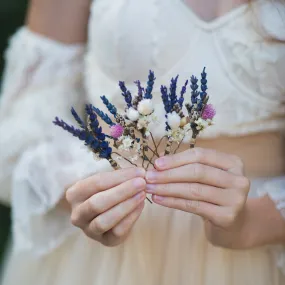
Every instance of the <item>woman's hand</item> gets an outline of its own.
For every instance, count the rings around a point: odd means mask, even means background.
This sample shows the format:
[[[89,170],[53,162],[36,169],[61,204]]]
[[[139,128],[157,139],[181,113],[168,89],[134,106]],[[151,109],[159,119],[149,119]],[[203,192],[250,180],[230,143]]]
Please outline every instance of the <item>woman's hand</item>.
[[[80,181],[67,190],[66,195],[67,200],[70,204],[72,209],[71,218],[72,224],[82,229],[86,235],[93,239],[98,241],[107,246],[114,246],[124,241],[128,234],[139,217],[143,209],[146,196],[145,191],[146,185],[145,178],[145,170],[138,168],[129,168],[110,172],[96,174],[86,179]]]
[[[244,223],[243,212],[250,186],[250,182],[243,174],[243,165],[240,159],[235,156],[222,153],[212,150],[196,148],[170,156],[162,157],[156,160],[155,164],[157,171],[148,171],[146,175],[147,187],[147,192],[153,194],[153,201],[158,204],[167,207],[172,208],[199,215],[205,219],[206,234],[209,241],[216,245],[227,247],[243,247],[240,243],[243,225]]]

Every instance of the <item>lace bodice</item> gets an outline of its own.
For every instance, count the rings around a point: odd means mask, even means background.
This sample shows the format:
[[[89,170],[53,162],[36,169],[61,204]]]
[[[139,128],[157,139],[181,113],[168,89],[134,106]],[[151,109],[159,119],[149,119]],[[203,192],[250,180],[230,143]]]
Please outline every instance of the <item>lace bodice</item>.
[[[89,35],[90,40],[87,58],[87,77],[86,81],[89,98],[97,104],[99,95],[105,94],[110,97],[119,95],[117,84],[118,78],[130,84],[137,78],[142,79],[146,77],[149,68],[155,71],[157,78],[156,90],[159,94],[160,83],[168,82],[171,77],[180,74],[181,83],[193,73],[198,75],[204,66],[207,66],[209,77],[209,90],[212,102],[217,109],[216,126],[207,130],[203,136],[208,137],[222,135],[238,135],[264,131],[280,129],[285,126],[285,81],[281,79],[285,71],[285,50],[284,45],[266,42],[263,36],[267,34],[285,39],[285,24],[279,14],[285,15],[285,8],[265,1],[255,1],[252,8],[245,4],[212,22],[207,23],[198,18],[182,0],[158,0],[132,1],[120,0],[115,2],[98,0],[94,3],[91,16]],[[143,21],[140,15],[148,15],[148,21]],[[163,123],[160,131],[163,132]]]

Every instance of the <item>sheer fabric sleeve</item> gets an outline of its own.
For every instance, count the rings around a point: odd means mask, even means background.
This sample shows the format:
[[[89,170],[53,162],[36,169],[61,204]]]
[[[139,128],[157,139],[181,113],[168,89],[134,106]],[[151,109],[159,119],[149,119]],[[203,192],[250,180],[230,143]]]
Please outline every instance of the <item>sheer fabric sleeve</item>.
[[[268,195],[272,200],[275,204],[277,209],[279,210],[281,215],[285,220],[285,176],[281,176],[283,177],[278,177],[270,179],[264,183],[258,188],[257,193],[261,196]],[[285,274],[285,244],[282,245],[270,246],[270,250],[272,251],[278,267],[282,270],[283,274]]]
[[[84,102],[84,94],[82,86],[83,62],[85,51],[85,45],[65,45],[34,33],[24,27],[19,30],[11,39],[6,55],[6,67],[2,89],[0,109],[0,180],[1,186],[0,197],[3,202],[12,204],[14,249],[29,251],[33,254],[40,255],[47,253],[56,247],[69,235],[75,231],[69,220],[69,214],[55,206],[63,195],[66,187],[81,178],[109,167],[109,164],[105,162],[95,163],[90,153],[75,139],[56,127],[51,123],[56,115],[70,122],[70,107],[81,108]]]

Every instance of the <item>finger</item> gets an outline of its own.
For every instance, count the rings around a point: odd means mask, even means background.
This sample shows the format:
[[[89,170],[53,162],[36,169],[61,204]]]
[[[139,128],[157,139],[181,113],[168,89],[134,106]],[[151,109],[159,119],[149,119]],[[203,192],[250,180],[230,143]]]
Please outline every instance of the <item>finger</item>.
[[[182,183],[186,182],[191,183],[198,183],[205,184],[221,188],[232,188],[239,187],[238,181],[238,177],[232,174],[214,167],[209,166],[195,163],[196,164],[190,164],[179,167],[172,169],[161,171],[147,171],[146,175],[146,179],[147,183],[152,184],[178,183]]]
[[[240,158],[236,156],[224,153],[209,149],[198,148],[194,148],[183,152],[172,155],[166,156],[159,158],[155,161],[155,165],[158,170],[163,170],[167,169],[174,168],[185,165],[194,163],[198,163],[203,164],[214,167],[231,172],[237,175],[242,175],[243,164]]]
[[[90,222],[85,230],[94,235],[101,235],[105,233],[113,228],[122,220],[127,216],[133,212],[144,200],[146,196],[145,192],[141,191],[131,198],[117,205],[109,210],[98,216]]]
[[[115,171],[110,172],[98,173],[80,181],[75,184],[67,190],[66,195],[67,200],[70,204],[74,204],[82,202],[89,198],[96,193],[106,190],[121,184],[126,181],[132,179],[136,177],[145,177],[145,170],[142,168],[131,167],[133,168],[120,169]]]
[[[113,235],[118,238],[122,237],[129,233],[130,231],[141,214],[144,207],[144,200],[136,209],[122,220],[119,224],[115,226],[112,230]]]
[[[160,196],[171,197],[185,199],[189,200],[202,201],[222,206],[229,206],[236,201],[233,200],[235,196],[232,191],[226,191],[223,189],[207,185],[196,183],[169,183],[165,184],[147,184],[146,188],[146,192],[152,194]]]
[[[78,227],[84,227],[92,220],[98,215],[110,209],[120,203],[130,198],[145,189],[146,183],[143,178],[134,178],[123,183],[117,186],[105,191],[97,193],[81,204],[78,205],[72,212],[71,218],[72,224]]]
[[[221,227],[226,227],[230,225],[235,219],[235,215],[230,208],[217,206],[206,202],[190,200],[169,197],[165,197],[153,195],[153,202],[166,207],[175,209],[198,215],[210,221],[214,224]]]

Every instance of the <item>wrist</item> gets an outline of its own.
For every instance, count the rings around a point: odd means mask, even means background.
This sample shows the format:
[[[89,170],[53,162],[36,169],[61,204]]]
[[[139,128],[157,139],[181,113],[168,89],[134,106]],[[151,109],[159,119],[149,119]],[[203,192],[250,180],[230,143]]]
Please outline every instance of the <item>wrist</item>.
[[[258,198],[252,199],[248,199],[243,212],[241,232],[240,233],[240,243],[243,248],[252,248],[266,245],[270,244],[285,243],[285,222],[278,210],[275,208],[275,204],[273,202],[268,196]]]

